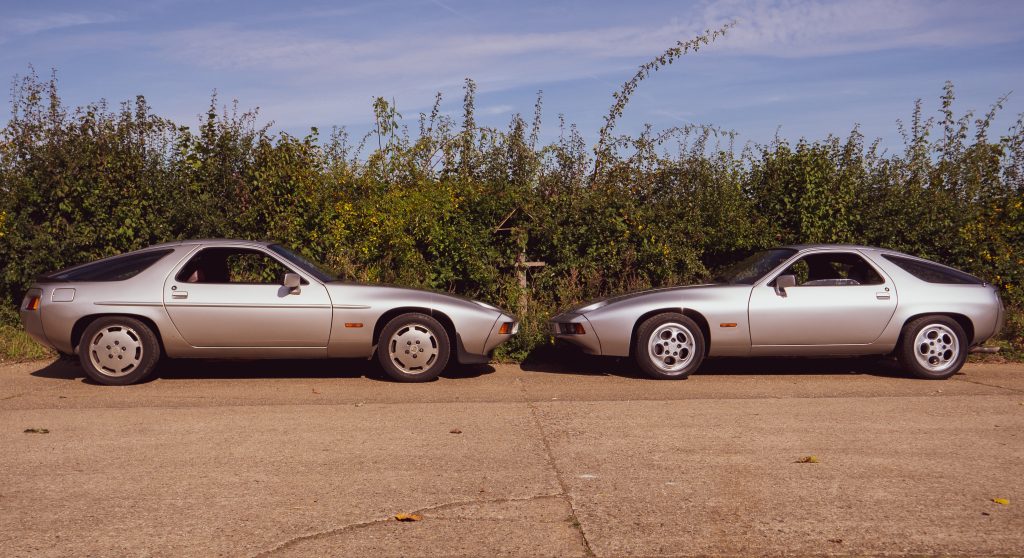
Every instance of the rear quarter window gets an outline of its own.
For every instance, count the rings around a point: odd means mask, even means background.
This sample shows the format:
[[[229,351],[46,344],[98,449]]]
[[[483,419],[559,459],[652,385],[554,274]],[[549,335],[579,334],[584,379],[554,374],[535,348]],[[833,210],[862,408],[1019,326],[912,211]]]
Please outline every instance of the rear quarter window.
[[[882,257],[919,279],[926,282],[941,284],[962,284],[983,285],[984,281],[964,272],[932,262],[885,254]]]
[[[105,282],[126,280],[141,273],[172,252],[172,248],[171,249],[153,250],[116,256],[51,274],[42,278],[48,280],[67,282],[75,281],[96,282]]]

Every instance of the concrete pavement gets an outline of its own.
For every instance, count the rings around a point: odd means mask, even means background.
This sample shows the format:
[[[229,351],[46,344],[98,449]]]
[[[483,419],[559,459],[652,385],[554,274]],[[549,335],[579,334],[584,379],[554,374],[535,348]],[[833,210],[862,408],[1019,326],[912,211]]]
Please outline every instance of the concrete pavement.
[[[122,555],[279,556],[332,554],[342,556],[625,556],[809,554],[1024,555],[1024,365],[972,364],[948,382],[909,379],[884,360],[721,360],[684,382],[645,380],[613,360],[578,357],[567,363],[486,366],[455,370],[434,383],[414,385],[387,382],[366,362],[257,362],[175,361],[162,364],[157,379],[137,386],[105,387],[87,383],[78,367],[55,361],[0,366],[0,556]],[[391,518],[397,512],[419,512],[422,522],[400,523]],[[24,433],[29,428],[48,428],[49,434]],[[795,463],[812,454],[819,463]]]

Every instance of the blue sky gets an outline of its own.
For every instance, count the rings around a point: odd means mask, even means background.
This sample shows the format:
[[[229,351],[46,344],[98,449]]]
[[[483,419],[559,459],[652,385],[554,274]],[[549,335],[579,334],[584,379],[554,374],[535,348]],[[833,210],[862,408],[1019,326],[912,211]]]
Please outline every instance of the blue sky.
[[[997,98],[1013,90],[994,132],[1003,133],[1024,109],[1024,1],[823,0],[611,1],[382,0],[367,2],[294,2],[182,0],[0,2],[0,76],[9,79],[33,66],[43,75],[56,68],[65,100],[78,105],[102,98],[115,103],[143,93],[158,113],[184,124],[195,124],[215,88],[223,101],[238,99],[242,108],[259,107],[262,122],[273,122],[273,128],[300,135],[311,126],[345,125],[357,134],[369,128],[373,96],[393,98],[411,125],[419,112],[428,111],[436,91],[445,93],[444,110],[459,113],[464,77],[478,82],[478,119],[486,125],[505,126],[514,112],[531,115],[537,90],[544,90],[545,140],[557,136],[559,113],[593,141],[616,88],[642,63],[675,42],[732,19],[736,29],[718,43],[663,70],[642,85],[621,122],[619,131],[635,132],[648,122],[659,128],[690,123],[708,123],[739,132],[741,141],[765,142],[774,136],[820,138],[831,132],[845,135],[856,122],[869,138],[881,137],[889,147],[899,148],[896,119],[908,119],[915,99],[922,97],[933,114],[946,79],[956,83],[959,109],[984,113]]]

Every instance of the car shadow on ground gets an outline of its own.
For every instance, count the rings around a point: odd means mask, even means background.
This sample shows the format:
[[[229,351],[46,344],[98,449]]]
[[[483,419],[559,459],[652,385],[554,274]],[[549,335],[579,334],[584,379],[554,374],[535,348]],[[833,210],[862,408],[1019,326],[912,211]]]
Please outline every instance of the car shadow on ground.
[[[157,379],[171,380],[226,379],[266,379],[293,378],[298,379],[365,378],[376,381],[393,382],[381,369],[376,362],[363,359],[265,359],[261,360],[221,359],[165,359],[158,364],[154,373],[143,383]],[[30,374],[34,376],[51,379],[80,380],[86,383],[93,383],[76,361],[59,359]],[[496,370],[490,365],[467,365],[452,363],[439,377],[447,379],[460,379],[477,377],[492,373]]]
[[[913,379],[912,375],[901,369],[896,359],[876,356],[862,357],[826,358],[792,357],[722,358],[708,358],[694,375],[709,376],[752,375],[828,375],[855,374],[900,379]],[[559,344],[555,346],[543,346],[531,352],[521,364],[522,371],[559,374],[616,376],[627,378],[648,379],[647,375],[643,373],[631,358],[598,356],[585,354],[575,346]]]

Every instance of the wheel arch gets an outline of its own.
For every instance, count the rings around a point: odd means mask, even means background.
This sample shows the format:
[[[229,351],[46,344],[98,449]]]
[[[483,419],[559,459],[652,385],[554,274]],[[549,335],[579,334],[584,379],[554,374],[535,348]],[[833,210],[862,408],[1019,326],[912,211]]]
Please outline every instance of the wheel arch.
[[[974,325],[971,319],[965,315],[953,312],[924,312],[910,316],[903,321],[900,332],[899,343],[897,346],[897,350],[902,343],[904,335],[910,323],[920,318],[931,316],[944,316],[952,319],[960,325],[968,339],[968,347],[973,346],[975,335],[975,330]]]
[[[91,314],[78,319],[73,326],[71,332],[71,345],[76,354],[80,343],[85,330],[95,321],[102,318],[113,317],[125,317],[137,320],[145,324],[155,334],[160,349],[161,355],[165,355],[166,353],[161,332],[158,326],[151,318],[136,314],[116,312],[117,313],[109,313]]]
[[[450,346],[454,349],[457,345],[458,341],[457,332],[453,322],[448,315],[440,311],[425,307],[406,306],[392,309],[382,314],[377,320],[374,326],[372,337],[372,346],[376,347],[379,342],[381,333],[386,324],[396,317],[408,313],[420,313],[425,314],[435,319],[442,324],[449,339]]]
[[[661,308],[649,311],[643,314],[637,318],[632,327],[629,345],[629,356],[634,358],[638,331],[641,324],[648,319],[659,314],[670,313],[680,313],[690,318],[696,322],[704,338],[704,358],[709,354],[711,345],[710,328],[707,319],[699,312],[690,308],[670,307],[668,308]]]

